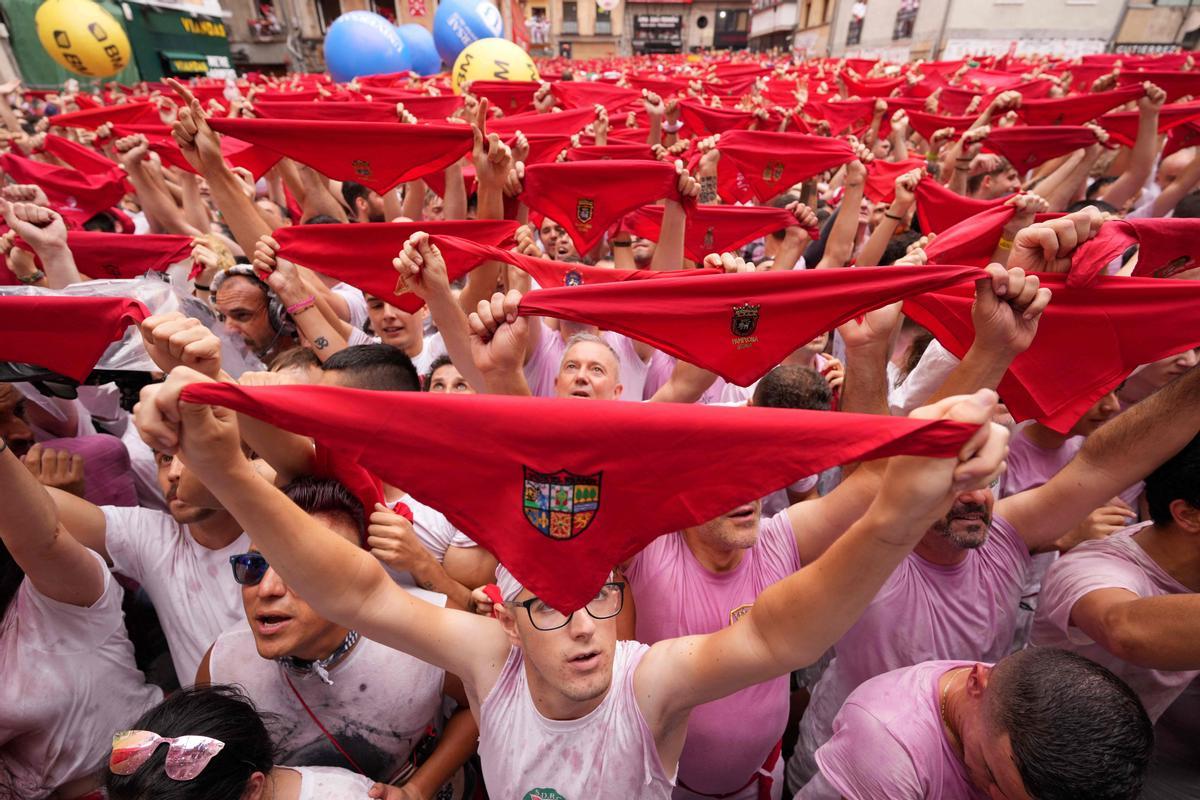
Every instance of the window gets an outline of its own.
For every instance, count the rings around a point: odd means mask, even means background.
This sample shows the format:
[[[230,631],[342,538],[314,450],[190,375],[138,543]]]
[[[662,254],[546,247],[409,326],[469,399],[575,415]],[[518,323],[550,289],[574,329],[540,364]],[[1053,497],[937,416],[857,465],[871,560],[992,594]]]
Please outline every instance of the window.
[[[865,0],[858,0],[851,6],[851,16],[848,27],[846,43],[848,46],[860,44],[861,39],[862,29],[867,7]]]
[[[341,9],[340,0],[318,0],[317,6],[319,14],[319,19],[322,31],[326,31],[333,22],[341,13]]]
[[[896,16],[892,40],[898,40],[911,38],[921,0],[901,0]]]
[[[745,10],[718,10],[715,28],[716,33],[723,33],[746,32],[748,29],[749,12]]]
[[[562,4],[563,19],[562,21],[561,32],[565,34],[577,34],[579,31],[577,2],[573,0],[565,0]]]
[[[611,11],[602,9],[598,7],[596,13],[595,30],[595,34],[600,35],[612,35],[612,15]]]

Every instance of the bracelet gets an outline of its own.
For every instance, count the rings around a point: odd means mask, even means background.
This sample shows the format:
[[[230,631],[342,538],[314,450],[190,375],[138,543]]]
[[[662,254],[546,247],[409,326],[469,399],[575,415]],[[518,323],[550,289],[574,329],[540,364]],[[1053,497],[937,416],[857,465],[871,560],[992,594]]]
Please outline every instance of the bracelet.
[[[884,216],[889,219],[900,222],[904,221],[904,216],[895,216],[885,211]]]
[[[294,311],[289,311],[289,316],[295,317],[307,311],[311,310],[316,307],[315,301],[303,306]]]
[[[311,295],[306,298],[292,305],[286,307],[286,311],[289,315],[293,315],[313,306],[316,301],[314,296]]]
[[[682,128],[684,124],[683,120],[677,120],[674,122],[665,121],[661,123],[662,131],[669,133],[677,133]]]
[[[28,285],[35,285],[46,278],[46,273],[39,268],[30,274],[25,276],[18,276],[18,280],[23,284]]]
[[[612,247],[631,247],[632,242],[624,241],[614,241],[610,243]]]
[[[198,283],[194,283],[194,289],[207,292],[211,291],[211,286],[207,285],[202,285]]]
[[[998,249],[1005,250],[1011,250],[1014,243],[1012,239],[1006,238],[1002,235],[998,243]]]

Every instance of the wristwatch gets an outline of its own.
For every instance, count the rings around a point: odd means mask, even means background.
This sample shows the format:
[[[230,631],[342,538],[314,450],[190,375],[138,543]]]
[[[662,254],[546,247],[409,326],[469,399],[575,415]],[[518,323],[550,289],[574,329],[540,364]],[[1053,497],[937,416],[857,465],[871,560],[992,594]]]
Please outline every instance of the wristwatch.
[[[26,276],[17,276],[19,281],[23,284],[28,285],[35,285],[47,277],[43,271],[39,269]]]

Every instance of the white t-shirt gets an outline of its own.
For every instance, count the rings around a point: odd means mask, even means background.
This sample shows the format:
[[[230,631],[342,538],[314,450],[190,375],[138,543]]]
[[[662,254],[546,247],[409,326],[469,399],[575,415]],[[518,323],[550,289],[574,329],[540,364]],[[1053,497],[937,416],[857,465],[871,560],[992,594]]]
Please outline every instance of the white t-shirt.
[[[366,800],[369,791],[374,784],[370,779],[351,771],[335,767],[287,767],[301,775],[301,785],[297,800]]]
[[[12,782],[10,797],[31,800],[46,798],[60,785],[99,771],[108,756],[113,732],[126,728],[163,698],[160,689],[147,683],[135,665],[133,648],[124,628],[121,587],[108,573],[100,556],[93,554],[103,572],[104,590],[92,607],[75,606],[45,597],[25,579],[0,623],[0,729],[0,780]]]
[[[429,373],[431,363],[442,355],[448,355],[441,332],[425,336],[421,352],[410,358],[419,376],[423,377]],[[373,337],[356,327],[351,333],[347,340],[349,345],[378,344],[382,342],[381,337]]]
[[[434,557],[439,563],[443,563],[448,549],[452,547],[469,548],[478,547],[476,543],[452,525],[442,513],[406,495],[401,501],[412,511],[414,533],[422,544]],[[394,569],[385,563],[384,568],[397,582],[406,586],[415,587],[411,573]]]
[[[349,312],[348,324],[360,331],[366,323],[368,318],[366,301],[362,291],[348,284],[339,283],[330,288],[332,292],[339,295],[345,299]]]
[[[106,522],[106,547],[117,571],[139,582],[149,595],[161,623],[181,686],[192,684],[203,655],[223,631],[247,625],[238,585],[232,577],[229,556],[247,552],[251,543],[245,533],[222,550],[211,550],[201,546],[169,514],[133,507],[103,506]]]

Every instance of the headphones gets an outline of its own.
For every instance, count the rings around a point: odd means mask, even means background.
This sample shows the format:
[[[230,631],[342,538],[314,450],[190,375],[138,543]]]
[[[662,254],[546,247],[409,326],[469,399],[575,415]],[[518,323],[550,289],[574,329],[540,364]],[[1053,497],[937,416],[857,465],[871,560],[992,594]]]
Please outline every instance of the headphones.
[[[211,295],[214,300],[221,285],[231,277],[244,277],[264,292],[266,303],[267,320],[275,334],[271,342],[261,351],[256,354],[261,358],[271,350],[282,336],[296,337],[298,333],[282,302],[266,282],[262,280],[249,264],[238,264],[215,274],[211,286]]]

